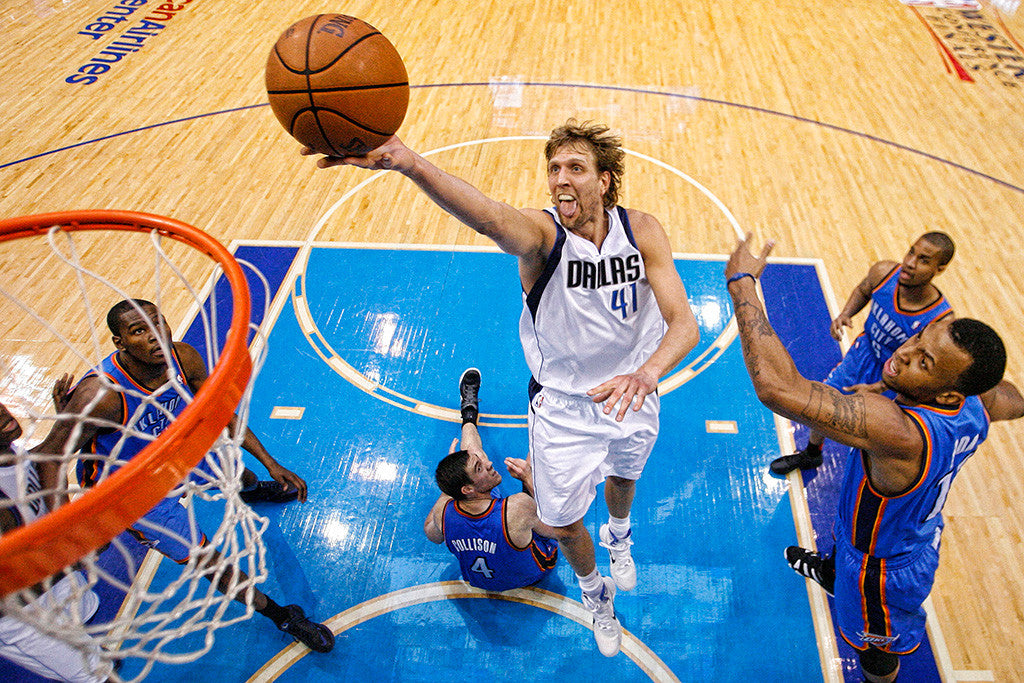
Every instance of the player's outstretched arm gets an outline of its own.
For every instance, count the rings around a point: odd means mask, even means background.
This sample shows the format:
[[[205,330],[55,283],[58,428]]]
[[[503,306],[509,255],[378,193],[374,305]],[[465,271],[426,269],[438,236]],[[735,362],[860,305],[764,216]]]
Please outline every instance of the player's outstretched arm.
[[[532,497],[534,494],[532,478],[532,467],[529,458],[525,459],[508,457],[503,461],[511,476],[520,481],[523,487],[523,492]]]
[[[819,382],[812,382],[801,375],[768,320],[755,283],[764,268],[766,258],[773,245],[768,243],[757,258],[747,248],[749,233],[745,240],[741,240],[726,266],[726,279],[740,276],[727,286],[733,301],[745,363],[759,400],[774,412],[802,423],[841,443],[866,450],[881,458],[910,461],[920,454],[921,436],[904,412],[890,399],[870,392],[846,395]]]
[[[392,136],[387,142],[362,157],[323,157],[318,162],[318,167],[325,168],[341,165],[350,165],[372,170],[391,170],[400,172],[411,180],[437,205],[477,232],[491,239],[505,252],[520,257],[546,253],[545,246],[550,247],[547,226],[542,212],[534,210],[519,210],[505,203],[491,199],[471,184],[441,169],[410,149],[396,136]],[[315,153],[307,148],[301,151],[307,155]]]
[[[69,395],[64,395],[60,412],[74,417],[56,420],[44,440],[31,449],[33,453],[57,455],[76,453],[94,438],[104,421],[116,424],[122,421],[120,396],[115,392],[104,388],[99,377],[92,375],[84,378]],[[50,460],[39,461],[38,468],[42,489],[55,492],[64,490],[64,476],[58,463]],[[54,493],[46,500],[51,511],[68,500],[67,496]]]
[[[532,467],[529,456],[526,460],[518,458],[505,458],[505,464],[509,474],[523,483],[523,493],[509,497],[510,512],[514,527],[518,530],[517,539],[522,541],[521,546],[529,541],[528,534],[533,531],[548,538],[556,538],[557,531],[540,520],[537,514],[536,504],[533,497]]]
[[[848,394],[853,393],[863,393],[868,392],[878,394],[882,394],[887,388],[881,380],[877,382],[869,383],[860,383],[849,386],[843,387],[843,392]]]
[[[73,386],[74,376],[68,373],[64,373],[61,377],[56,380],[51,392],[52,398],[56,412],[61,413],[70,399]]]
[[[526,493],[515,493],[507,499],[507,518],[510,528],[510,535],[519,547],[525,547],[532,539],[533,532],[548,538],[557,538],[558,531],[540,520],[534,499]]]
[[[258,459],[266,469],[271,478],[285,486],[289,490],[297,490],[298,494],[297,499],[300,503],[306,502],[308,495],[308,486],[304,479],[283,466],[271,456],[252,430],[247,426],[241,443],[242,448]],[[233,416],[228,428],[233,432],[237,428],[237,417]]]

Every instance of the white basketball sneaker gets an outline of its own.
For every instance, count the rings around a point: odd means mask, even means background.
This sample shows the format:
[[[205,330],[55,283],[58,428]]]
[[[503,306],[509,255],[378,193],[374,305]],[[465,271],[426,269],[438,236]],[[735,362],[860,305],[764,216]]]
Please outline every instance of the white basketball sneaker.
[[[600,651],[605,657],[613,657],[619,652],[621,643],[621,626],[615,615],[613,602],[615,593],[615,583],[610,577],[602,577],[603,587],[599,598],[595,600],[583,592],[582,603],[593,615],[593,632]]]
[[[610,558],[610,573],[618,588],[625,591],[630,591],[635,587],[637,581],[635,564],[631,556],[631,547],[633,543],[631,536],[631,530],[622,538],[616,537],[611,531],[607,523],[600,527],[599,534],[601,547],[608,549]]]

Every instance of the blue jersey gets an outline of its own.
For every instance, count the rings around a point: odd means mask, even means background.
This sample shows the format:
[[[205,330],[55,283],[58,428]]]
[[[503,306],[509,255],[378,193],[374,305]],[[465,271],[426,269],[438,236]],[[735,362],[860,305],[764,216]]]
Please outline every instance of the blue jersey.
[[[870,346],[880,366],[906,341],[925,327],[930,322],[949,313],[951,308],[941,292],[937,301],[920,310],[906,311],[899,306],[898,298],[900,266],[896,266],[872,292],[870,308],[864,327],[864,334],[870,342]]]
[[[861,553],[890,561],[910,557],[927,545],[937,546],[942,527],[941,511],[953,479],[986,436],[989,428],[989,416],[978,396],[969,396],[959,407],[949,408],[928,405],[900,406],[919,429],[923,439],[922,461],[919,476],[907,490],[893,496],[884,496],[874,491],[866,475],[866,457],[861,451],[849,458],[840,495],[835,534]]]
[[[101,429],[88,446],[88,451],[98,455],[115,455],[122,464],[136,455],[147,445],[157,438],[185,408],[192,397],[187,385],[177,354],[172,345],[169,364],[177,382],[164,384],[160,393],[156,395],[132,378],[118,361],[116,351],[100,363],[100,371],[119,387],[118,394],[121,401],[121,424],[125,429]],[[79,477],[83,485],[90,486],[117,469],[114,465],[105,473],[98,471],[101,461],[84,458],[79,461],[80,468]]]
[[[454,500],[449,500],[443,511],[442,530],[447,548],[458,558],[463,578],[473,586],[491,591],[500,591],[527,586],[537,582],[555,566],[557,558],[557,541],[534,534],[530,544],[524,548],[517,547],[509,536],[506,520],[506,498],[495,498],[481,515],[470,514],[459,507]]]

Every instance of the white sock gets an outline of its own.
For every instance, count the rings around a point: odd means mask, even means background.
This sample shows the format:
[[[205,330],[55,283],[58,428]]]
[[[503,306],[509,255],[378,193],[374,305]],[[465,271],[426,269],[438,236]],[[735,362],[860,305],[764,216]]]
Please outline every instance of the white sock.
[[[623,518],[617,518],[610,515],[609,518],[609,529],[614,536],[618,539],[624,538],[629,532],[631,527],[630,516],[628,515]]]
[[[582,591],[594,598],[599,597],[604,585],[601,574],[596,568],[586,576],[577,576],[578,581]]]

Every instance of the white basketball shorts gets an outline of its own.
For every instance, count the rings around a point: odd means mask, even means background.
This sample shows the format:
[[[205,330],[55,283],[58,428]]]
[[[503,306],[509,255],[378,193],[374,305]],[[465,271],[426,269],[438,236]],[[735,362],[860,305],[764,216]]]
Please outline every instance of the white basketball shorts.
[[[60,640],[50,636],[11,616],[1,616],[0,621],[0,656],[5,658],[42,677],[75,683],[100,683],[106,680],[111,670],[109,662],[100,663],[99,645],[93,645],[83,652]],[[41,607],[52,601],[59,605],[64,604],[75,589],[79,590],[84,580],[75,572],[64,577],[38,599]],[[96,611],[99,601],[95,593],[89,589],[82,594],[81,602],[75,611],[67,606],[63,618],[74,621],[87,621]]]
[[[615,420],[616,412],[605,416],[602,404],[594,403],[588,396],[574,396],[544,387],[533,397],[528,418],[534,489],[540,520],[552,526],[566,526],[583,518],[595,498],[597,485],[610,475],[632,480],[639,479],[658,435],[660,398],[656,393],[648,395],[640,411],[629,410],[621,423]]]

